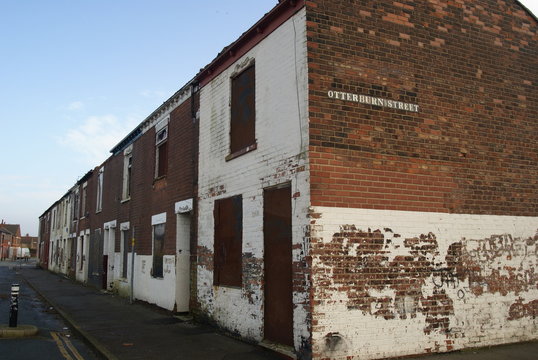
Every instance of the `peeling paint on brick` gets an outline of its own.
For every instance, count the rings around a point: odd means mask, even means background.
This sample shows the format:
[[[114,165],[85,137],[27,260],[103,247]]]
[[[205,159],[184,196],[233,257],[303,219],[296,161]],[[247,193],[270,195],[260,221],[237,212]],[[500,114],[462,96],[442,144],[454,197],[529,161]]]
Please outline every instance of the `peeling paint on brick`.
[[[214,262],[213,260],[214,256],[213,251],[204,246],[198,246],[197,249],[197,264],[202,267],[203,267],[209,271],[213,271]]]
[[[313,283],[314,295],[313,332],[314,354],[332,359],[341,359],[343,354],[360,354],[367,358],[459,349],[468,344],[495,342],[493,334],[508,338],[515,337],[520,326],[533,326],[535,300],[538,295],[538,280],[534,270],[537,266],[537,236],[503,233],[495,229],[518,229],[515,221],[522,226],[533,223],[531,219],[521,218],[433,214],[374,210],[312,207],[311,212],[311,252],[313,259]],[[385,347],[382,355],[369,355],[376,342],[361,327],[375,326],[377,335],[384,344],[395,342],[393,347]],[[399,331],[399,335],[416,339],[416,344],[423,344],[421,349],[403,351],[406,347],[413,348],[412,341],[407,341],[405,346],[396,340],[390,340],[383,328]],[[334,345],[340,341],[325,336],[336,333],[351,347],[340,351]],[[413,234],[418,224],[433,231]],[[530,318],[530,322],[511,327],[508,322],[523,322]],[[354,218],[361,220],[338,225],[337,221],[348,220]],[[488,226],[496,235],[485,235]],[[497,309],[491,314],[491,306]]]
[[[527,303],[524,303],[522,298],[519,298],[515,303],[510,306],[509,315],[508,320],[513,320],[520,319],[524,317],[532,317],[534,320],[538,315],[538,299],[531,301]]]
[[[243,277],[242,281],[243,285],[242,290],[242,295],[247,298],[249,304],[254,304],[259,302],[260,300],[261,291],[263,275],[263,258],[257,258],[251,253],[243,253],[242,257],[243,261],[242,268],[243,266]]]

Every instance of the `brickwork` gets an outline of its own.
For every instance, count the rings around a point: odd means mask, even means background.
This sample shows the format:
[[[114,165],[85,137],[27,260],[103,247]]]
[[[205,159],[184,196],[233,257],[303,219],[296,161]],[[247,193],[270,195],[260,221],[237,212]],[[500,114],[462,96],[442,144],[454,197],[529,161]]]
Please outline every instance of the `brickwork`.
[[[321,359],[371,359],[441,351],[534,339],[538,325],[533,317],[538,291],[536,244],[538,225],[538,123],[537,22],[514,1],[447,2],[443,1],[366,1],[362,2],[307,0],[311,189],[311,240],[313,304],[312,319],[313,358]]]
[[[125,278],[121,284],[113,280],[121,274],[115,267],[120,265],[121,237],[121,223],[129,223],[129,230],[134,230],[137,274],[135,286],[136,297],[172,310],[175,302],[175,285],[176,225],[175,202],[195,198],[198,127],[196,117],[200,97],[196,91],[193,96],[191,87],[187,85],[139,126],[139,136],[129,145],[132,157],[131,186],[130,198],[123,198],[125,155],[123,149],[112,155],[103,163],[84,176],[69,193],[51,207],[45,214],[62,213],[66,209],[69,221],[53,228],[48,233],[44,224],[40,232],[43,241],[52,241],[51,247],[59,250],[52,267],[42,258],[42,262],[52,270],[74,276],[81,281],[87,281],[96,286],[101,286],[100,274],[103,255],[108,256],[107,277],[106,283],[110,290],[116,290],[126,295]],[[152,278],[152,216],[165,213],[166,227],[164,243],[164,280]],[[155,179],[155,124],[168,117],[168,171],[165,177]],[[86,191],[85,211],[81,209],[77,221],[71,221],[71,210],[74,203],[74,192],[79,191],[79,204],[82,204],[84,184]],[[102,210],[97,210],[97,185],[100,171],[103,175]],[[77,269],[69,268],[68,254],[77,256]],[[195,248],[196,221],[192,221],[191,247]],[[43,257],[51,257],[50,252],[45,244]],[[83,273],[93,266],[93,278]],[[102,236],[103,245],[99,245],[99,231]],[[85,249],[72,249],[83,244]]]
[[[309,328],[309,264],[306,258],[308,246],[305,236],[308,222],[309,191],[306,128],[306,44],[303,9],[233,63],[201,88],[198,211],[198,237],[197,300],[199,304],[198,314],[225,329],[252,341],[264,340],[264,245],[263,192],[265,188],[290,183],[293,195],[292,210],[294,341],[295,348],[301,353],[308,353],[310,333]],[[214,256],[214,227],[213,212],[215,200],[229,197],[242,194],[242,287],[213,286]],[[256,149],[227,161],[227,157],[230,153],[230,78],[253,61],[255,65],[256,91],[256,119],[255,132],[257,145]]]
[[[536,339],[538,324],[536,320],[536,302],[538,298],[538,220],[533,217],[523,217],[432,213],[340,208],[312,207],[312,241],[314,306],[313,311],[313,353],[315,359],[376,359],[424,353],[446,351]]]
[[[364,1],[360,2],[315,0],[307,2],[309,77],[310,142],[312,197],[313,205],[363,208],[483,214],[504,214],[534,216],[538,213],[538,71],[537,22],[514,1],[447,2],[443,1]],[[365,95],[417,105],[419,112],[356,103],[347,94]],[[332,98],[327,95],[329,91],[339,92]]]
[[[536,339],[538,290],[538,71],[538,23],[515,1],[500,0],[452,1],[407,1],[285,0],[200,72],[195,82],[201,87],[192,94],[188,85],[153,113],[138,129],[132,147],[132,198],[122,199],[124,156],[122,150],[105,161],[103,211],[95,213],[99,165],[87,177],[87,216],[78,220],[78,229],[92,234],[117,220],[114,249],[119,260],[121,223],[128,222],[136,237],[135,297],[173,310],[177,268],[175,203],[193,198],[190,251],[191,284],[190,310],[198,316],[250,341],[261,341],[265,338],[264,189],[290,184],[292,197],[293,347],[299,359],[371,359],[444,351]],[[214,286],[214,201],[241,194],[242,200],[241,287]],[[255,80],[255,144],[230,155],[230,120],[231,78],[253,64]],[[152,219],[155,215],[166,220],[162,279],[152,277]],[[168,117],[168,167],[166,176],[155,179],[156,125]],[[41,237],[55,241],[69,236],[61,229],[40,230]]]

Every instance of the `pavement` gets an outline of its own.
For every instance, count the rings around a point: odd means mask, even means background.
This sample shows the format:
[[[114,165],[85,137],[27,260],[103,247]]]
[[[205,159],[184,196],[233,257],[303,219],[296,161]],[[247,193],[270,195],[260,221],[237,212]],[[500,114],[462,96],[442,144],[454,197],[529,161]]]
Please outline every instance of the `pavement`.
[[[191,320],[182,320],[170,312],[139,302],[130,303],[127,299],[84,286],[65,277],[37,268],[21,268],[21,274],[29,285],[41,295],[73,328],[77,332],[106,359],[157,359],[161,360],[172,359],[267,360],[284,358],[280,355],[260,346],[246,343],[228,336],[209,326],[196,323]],[[509,359],[534,360],[538,359],[538,342],[524,343],[417,357],[406,357],[406,359],[441,360],[492,360]]]

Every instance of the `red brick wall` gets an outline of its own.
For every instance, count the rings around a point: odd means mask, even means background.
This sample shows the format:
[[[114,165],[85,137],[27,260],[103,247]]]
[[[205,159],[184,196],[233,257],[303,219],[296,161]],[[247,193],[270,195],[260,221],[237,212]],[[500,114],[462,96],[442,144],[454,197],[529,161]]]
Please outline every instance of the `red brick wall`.
[[[197,138],[196,124],[192,121],[191,102],[190,98],[171,112],[168,128],[168,171],[166,177],[158,180],[154,180],[155,160],[155,131],[153,127],[133,143],[132,181],[131,200],[120,205],[120,210],[117,217],[119,223],[126,221],[130,221],[131,230],[135,226],[136,250],[139,255],[152,255],[152,235],[151,216],[165,212],[167,213],[165,244],[165,255],[174,255],[176,242],[176,225],[174,209],[175,202],[194,197],[194,176],[196,161],[195,155]],[[114,158],[118,158],[118,163],[110,167],[122,169],[113,175],[119,186],[113,185],[110,189],[105,184],[105,195],[114,197],[121,198],[123,175],[123,162],[124,156],[120,154],[108,161],[114,163]],[[117,251],[119,246],[120,233],[117,227]],[[112,198],[107,200],[112,203]]]
[[[361,208],[484,214],[538,215],[538,38],[536,21],[514,1],[481,1],[463,2],[429,1],[373,1],[307,0],[307,17],[309,72],[309,93],[312,205]],[[380,97],[419,105],[418,113],[328,98],[326,93],[330,90]]]
[[[132,173],[131,200],[122,202],[124,158],[123,151],[110,157],[101,165],[95,168],[92,174],[87,180],[87,208],[89,216],[79,219],[78,232],[90,228],[92,232],[99,228],[103,228],[104,223],[117,220],[115,250],[119,252],[121,235],[119,224],[129,221],[131,229],[135,228],[136,252],[140,255],[152,255],[152,235],[151,216],[167,211],[165,246],[165,255],[174,255],[176,229],[174,207],[175,202],[194,197],[195,191],[195,176],[197,156],[197,123],[192,121],[191,100],[187,100],[171,112],[170,116],[168,140],[168,172],[166,178],[154,180],[155,154],[155,131],[153,127],[134,142],[132,154],[133,158]],[[104,165],[103,196],[102,212],[96,213],[97,181],[99,169]],[[194,107],[198,107],[198,95],[195,95]],[[82,183],[80,189],[80,201],[82,204]]]

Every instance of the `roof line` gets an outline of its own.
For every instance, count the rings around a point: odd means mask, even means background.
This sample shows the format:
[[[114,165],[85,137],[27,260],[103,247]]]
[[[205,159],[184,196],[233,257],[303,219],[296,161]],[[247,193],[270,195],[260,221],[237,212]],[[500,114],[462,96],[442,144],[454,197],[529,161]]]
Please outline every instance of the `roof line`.
[[[245,32],[235,41],[226,47],[206,66],[200,70],[196,77],[199,81],[201,88],[210,81],[265,38],[297,12],[305,6],[305,0],[279,0],[278,4]]]
[[[517,3],[526,10],[526,11],[534,20],[538,22],[538,17],[528,8],[520,1],[519,0],[515,0],[516,2]]]

